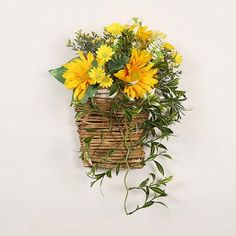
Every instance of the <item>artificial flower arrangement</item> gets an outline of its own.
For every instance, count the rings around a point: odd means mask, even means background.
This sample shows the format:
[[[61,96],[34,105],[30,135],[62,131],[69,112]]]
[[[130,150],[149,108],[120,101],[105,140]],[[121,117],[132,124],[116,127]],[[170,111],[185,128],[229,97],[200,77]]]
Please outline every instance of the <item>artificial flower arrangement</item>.
[[[129,215],[141,209],[149,207],[155,204],[164,204],[160,199],[166,196],[165,186],[171,180],[173,176],[166,176],[162,163],[165,158],[172,159],[162,141],[173,134],[170,126],[180,120],[184,110],[182,103],[186,98],[185,91],[177,89],[181,73],[179,67],[182,61],[182,57],[177,51],[174,46],[166,41],[166,37],[162,32],[149,30],[147,26],[143,26],[141,21],[134,17],[131,25],[123,25],[119,23],[114,23],[105,27],[102,37],[93,32],[89,34],[78,31],[74,40],[69,40],[67,46],[73,49],[77,54],[75,58],[56,69],[50,70],[51,74],[67,88],[72,90],[72,104],[75,109],[76,114],[75,118],[81,143],[80,156],[85,166],[90,168],[88,175],[92,179],[91,186],[99,181],[101,185],[104,179],[125,171],[124,176],[125,193],[124,207],[125,213]],[[128,186],[127,179],[129,171],[147,166],[147,163],[155,167],[137,186]],[[129,211],[127,201],[130,191],[141,191],[144,195],[143,203],[138,205]]]

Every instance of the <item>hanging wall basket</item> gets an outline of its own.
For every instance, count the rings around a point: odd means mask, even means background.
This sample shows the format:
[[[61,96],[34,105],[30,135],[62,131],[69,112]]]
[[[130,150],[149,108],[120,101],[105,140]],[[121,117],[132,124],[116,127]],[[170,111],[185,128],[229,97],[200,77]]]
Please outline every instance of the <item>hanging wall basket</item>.
[[[77,55],[70,61],[57,68],[49,71],[56,79],[73,92],[71,105],[75,108],[75,117],[80,139],[80,156],[85,166],[89,168],[88,176],[92,179],[91,186],[98,182],[102,184],[105,178],[110,178],[124,171],[124,183],[126,191],[124,206],[125,213],[129,215],[141,209],[157,204],[165,205],[161,199],[167,196],[165,189],[166,184],[173,179],[171,175],[165,173],[163,166],[163,159],[172,159],[162,141],[173,135],[171,125],[180,121],[184,109],[182,102],[186,99],[184,91],[178,89],[181,72],[180,67],[182,57],[172,44],[168,43],[163,32],[150,30],[135,17],[131,25],[123,25],[116,23],[106,26],[102,36],[93,32],[89,34],[78,31],[74,40],[69,40],[67,46],[73,49]],[[130,170],[136,171],[151,164],[153,171],[147,170],[143,181],[132,186],[128,185],[128,174]],[[143,196],[143,203],[138,205],[133,209],[129,209],[128,198],[130,191],[142,192]]]

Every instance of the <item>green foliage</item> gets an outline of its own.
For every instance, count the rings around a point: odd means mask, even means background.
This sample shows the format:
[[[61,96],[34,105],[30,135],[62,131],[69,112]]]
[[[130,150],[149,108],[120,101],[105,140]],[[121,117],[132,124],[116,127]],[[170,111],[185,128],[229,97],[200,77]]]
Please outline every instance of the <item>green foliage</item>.
[[[123,31],[121,35],[118,39],[117,45],[116,46],[118,55],[119,54],[124,54],[129,55],[131,51],[132,47],[132,45],[135,41],[135,36],[134,32],[127,29],[128,30]]]
[[[49,70],[49,73],[54,77],[61,83],[64,84],[65,80],[66,79],[62,76],[64,72],[65,70],[66,72],[66,68],[62,66],[63,67],[56,68],[58,69],[53,69]]]
[[[83,97],[80,101],[80,103],[84,104],[85,103],[89,100],[88,99],[93,97],[97,90],[97,86],[93,85],[90,85],[87,90],[84,96]]]
[[[85,142],[83,143],[90,144],[91,140],[92,142],[93,137],[91,135],[90,137],[86,137],[83,141]]]
[[[118,81],[115,81],[111,87],[110,89],[109,96],[112,96],[110,97],[115,96],[115,94],[118,94],[120,86],[119,85]]]
[[[105,38],[102,38],[95,33],[96,32],[87,33],[83,33],[82,30],[78,30],[80,31],[76,32],[76,36],[74,40],[68,40],[67,45],[69,47],[76,51],[80,50],[84,52],[86,54],[89,52],[95,53],[100,46],[104,43],[105,43]]]
[[[163,139],[167,138],[173,134],[173,132],[170,128],[170,126],[181,119],[181,115],[184,108],[181,104],[182,101],[179,101],[180,106],[177,106],[175,111],[173,111],[172,107],[175,103],[173,100],[178,102],[178,99],[184,99],[183,94],[176,93],[175,87],[170,87],[166,86],[173,91],[171,98],[162,95],[162,91],[158,88],[154,94],[147,95],[146,99],[130,101],[125,94],[119,93],[119,96],[115,96],[112,100],[110,115],[115,115],[117,111],[122,111],[128,123],[131,122],[134,117],[142,111],[150,114],[148,119],[138,126],[136,130],[143,129],[143,134],[142,139],[135,145],[140,145],[149,147],[150,152],[144,161],[143,166],[147,165],[149,163],[153,163],[157,168],[150,173],[148,177],[143,180],[138,186],[128,187],[127,184],[127,178],[129,170],[129,165],[124,180],[125,181],[126,193],[124,206],[127,216],[137,211],[151,206],[155,204],[160,204],[165,206],[165,204],[158,199],[168,196],[163,187],[172,180],[172,176],[165,177],[164,165],[160,164],[162,158],[172,159],[171,157],[167,152],[167,147],[162,142]],[[88,174],[89,177],[93,179],[91,186],[98,182],[103,183],[105,177],[111,178],[113,170],[117,176],[120,171],[120,166],[118,163],[116,166],[103,172],[99,172],[99,165],[95,165]],[[142,205],[138,205],[135,209],[130,211],[127,209],[129,193],[134,190],[143,192],[145,195],[145,199]],[[135,144],[128,144],[125,140],[126,135],[124,132],[123,135],[124,139],[120,141],[124,143],[127,150],[127,156],[124,158],[127,160],[131,154],[131,146]],[[99,109],[92,101],[87,103],[88,106],[85,111],[90,112],[96,111]],[[120,89],[121,84],[115,83],[110,91],[111,95]],[[117,150],[117,146],[108,151],[107,155],[103,158],[106,158]],[[126,133],[132,131],[127,127]],[[117,118],[117,123],[123,122]],[[91,130],[92,133],[95,130]]]
[[[164,176],[164,169],[160,163],[156,161],[154,161],[155,164],[160,173]]]
[[[108,73],[111,74],[120,70],[123,69],[129,60],[129,59],[126,55],[122,54],[124,55],[119,55],[119,56],[114,58],[107,63],[107,65]]]

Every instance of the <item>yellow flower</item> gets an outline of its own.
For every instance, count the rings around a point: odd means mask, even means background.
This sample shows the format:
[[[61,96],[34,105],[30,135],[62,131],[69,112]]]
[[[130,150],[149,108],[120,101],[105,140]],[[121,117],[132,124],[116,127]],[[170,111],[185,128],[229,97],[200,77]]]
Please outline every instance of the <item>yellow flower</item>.
[[[115,36],[116,35],[120,34],[125,28],[125,26],[124,26],[119,23],[115,22],[116,23],[111,24],[106,27],[105,26],[105,30]]]
[[[112,79],[109,75],[105,77],[101,80],[100,85],[101,87],[106,88],[111,87],[111,86],[113,82],[113,81]]]
[[[61,75],[65,78],[65,82],[64,84],[66,88],[70,89],[74,89],[74,99],[76,99],[76,97],[79,101],[84,95],[88,87],[91,83],[91,79],[88,74],[94,58],[93,54],[90,51],[85,57],[82,52],[79,52],[79,54],[80,58],[77,58],[63,65],[67,70]]]
[[[97,55],[97,59],[100,65],[102,65],[106,62],[109,61],[114,53],[112,50],[112,48],[106,45],[101,45],[98,49],[96,53]]]
[[[125,25],[125,28],[130,31],[136,30],[135,29],[138,25],[137,24],[127,25],[129,24]]]
[[[162,33],[164,32],[159,31],[155,31],[153,32],[154,36],[155,39],[159,39],[163,40],[166,39],[166,34]]]
[[[173,45],[167,42],[165,42],[162,46],[162,48],[166,49],[170,51],[174,50],[175,49]]]
[[[98,68],[92,68],[89,73],[89,76],[92,80],[91,84],[94,84],[99,83],[104,79],[106,75],[104,69],[100,67],[96,67]]]
[[[126,82],[128,83],[125,85],[124,92],[128,94],[130,97],[138,99],[144,97],[146,93],[150,91],[158,81],[159,80],[155,79],[158,70],[152,68],[154,64],[150,62],[151,58],[151,54],[146,51],[147,50],[140,51],[136,49],[133,49],[132,52],[131,57],[129,61],[126,65],[125,69],[121,70],[114,74],[117,78]]]
[[[147,26],[140,26],[137,31],[136,34],[136,36],[139,40],[144,42],[145,43],[146,43],[152,39],[153,37],[153,31],[147,29]]]
[[[183,59],[181,54],[177,53],[176,53],[172,55],[173,60],[176,65],[180,65],[182,63]]]

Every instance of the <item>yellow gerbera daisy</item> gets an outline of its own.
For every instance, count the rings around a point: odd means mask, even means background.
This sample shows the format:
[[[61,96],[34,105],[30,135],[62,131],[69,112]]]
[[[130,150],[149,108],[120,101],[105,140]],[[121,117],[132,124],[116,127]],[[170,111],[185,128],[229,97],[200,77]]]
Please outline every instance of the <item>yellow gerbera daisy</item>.
[[[94,57],[92,53],[90,51],[85,57],[82,52],[79,52],[79,54],[80,58],[77,58],[63,65],[67,70],[61,75],[65,78],[65,82],[64,84],[66,88],[71,89],[75,89],[74,92],[74,99],[76,99],[76,97],[79,101],[84,95],[88,87],[91,83],[92,81],[88,74],[89,70],[90,70]]]
[[[125,28],[125,26],[124,26],[119,23],[115,22],[116,23],[113,23],[109,25],[106,27],[105,26],[105,30],[115,36],[116,35],[120,34]]]
[[[154,64],[150,62],[151,58],[151,54],[145,50],[141,51],[137,50],[138,49],[133,49],[132,52],[131,57],[129,61],[126,65],[125,69],[121,70],[114,74],[117,78],[126,82],[127,82],[127,84],[124,89],[124,92],[128,94],[129,97],[136,98],[136,99],[143,98],[145,94],[151,90],[154,86],[159,81],[155,78],[158,70],[152,68]]]
[[[95,67],[91,69],[89,73],[89,77],[93,80],[92,81],[91,83],[93,84],[100,83],[106,76],[104,69],[100,67],[95,68]]]
[[[101,80],[100,85],[101,87],[106,88],[111,87],[111,86],[113,82],[113,81],[112,79],[109,75],[105,77]]]
[[[146,43],[152,39],[154,35],[153,31],[147,29],[147,26],[140,26],[137,31],[136,33],[136,37],[141,41],[145,43]]]
[[[106,62],[109,61],[114,53],[112,50],[112,48],[106,45],[101,45],[98,49],[96,53],[97,55],[97,59],[100,65],[102,65]]]

